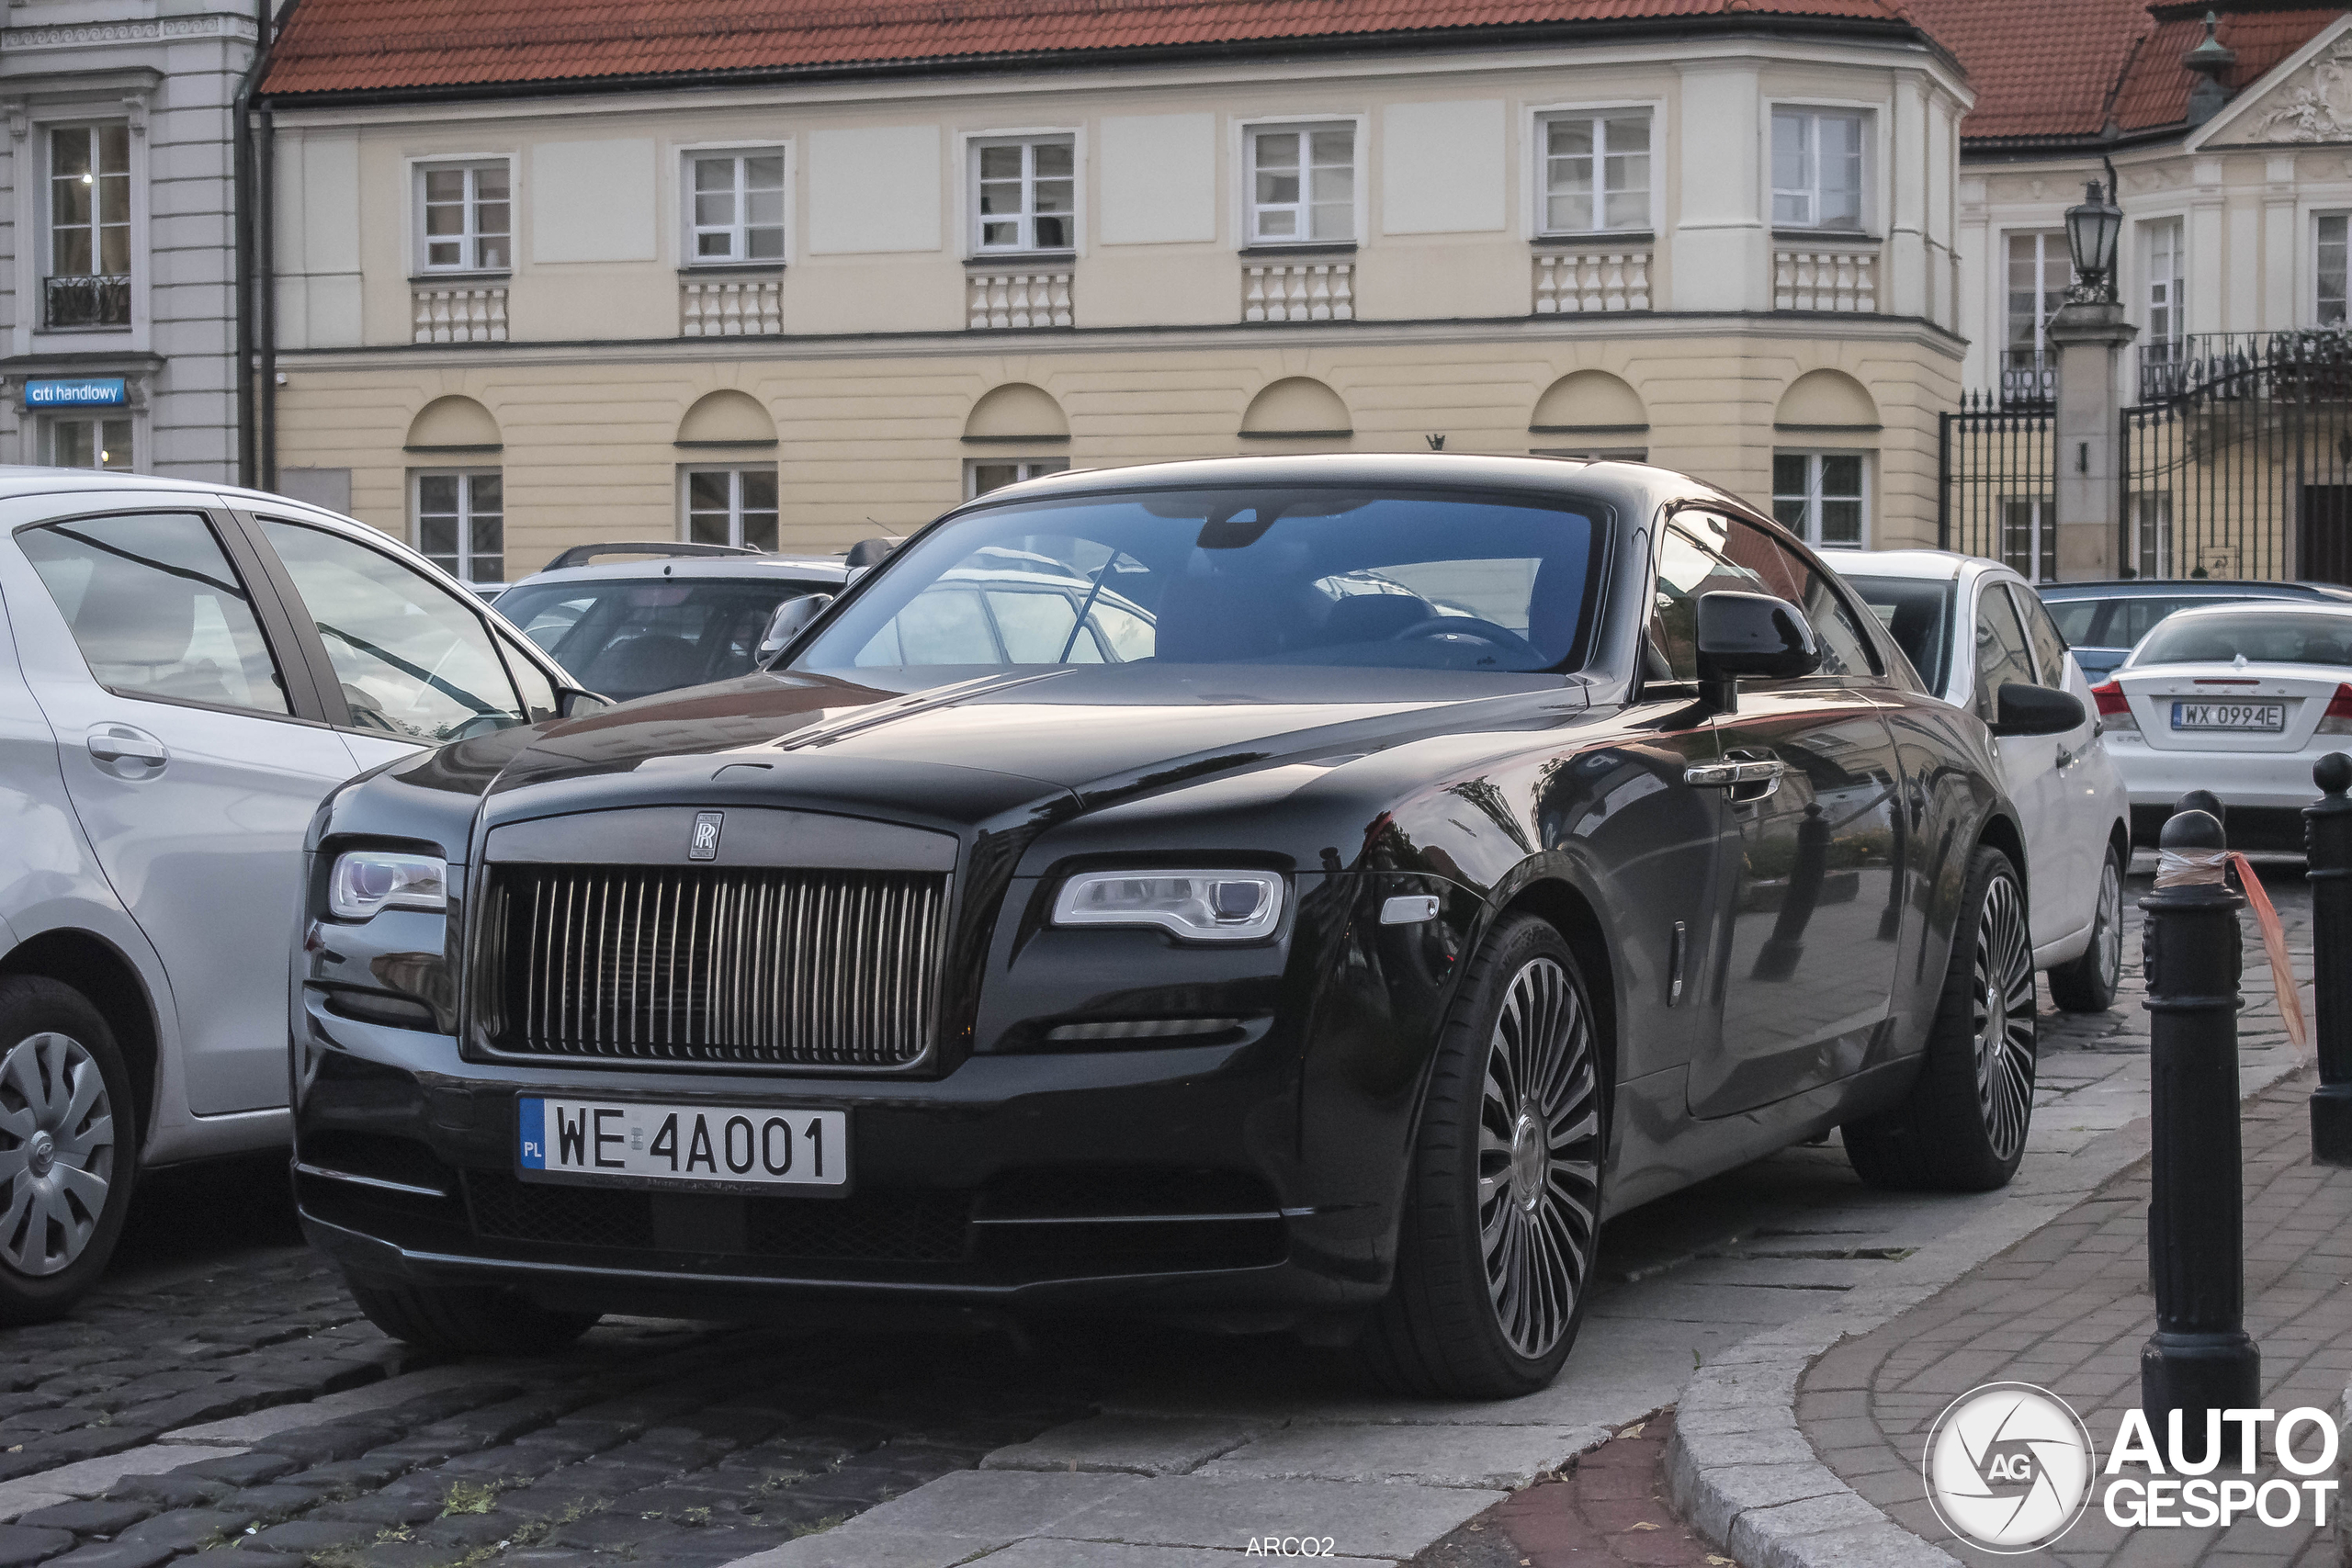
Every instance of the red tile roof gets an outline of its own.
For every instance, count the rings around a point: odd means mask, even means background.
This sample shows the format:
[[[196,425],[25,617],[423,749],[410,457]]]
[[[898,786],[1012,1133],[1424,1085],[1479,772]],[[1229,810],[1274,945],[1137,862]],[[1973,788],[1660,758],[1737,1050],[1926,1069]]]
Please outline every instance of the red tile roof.
[[[2204,38],[2201,17],[2209,6],[2221,12],[2217,38],[2238,56],[2222,84],[2233,94],[2260,78],[2344,13],[2343,4],[2215,0],[1907,0],[1907,8],[1921,26],[1962,60],[1977,97],[1962,127],[1965,142],[2022,144],[2097,138],[2111,118],[2124,133],[2181,124],[2195,77],[2180,58]]]
[[[301,0],[277,42],[264,89],[269,96],[452,87],[972,61],[1069,51],[1181,47],[1496,28],[1730,17],[1835,19],[1898,24],[1907,21],[1901,0],[881,0],[863,5],[824,0]]]
[[[2112,112],[2120,128],[2126,132],[2182,122],[2196,75],[2180,64],[2181,57],[2205,37],[2201,12],[2177,16],[2178,6],[2152,7],[2160,18],[2117,85]],[[2216,33],[2217,40],[2235,52],[2237,60],[2222,82],[2233,94],[2261,78],[2342,15],[2341,6],[2222,16]]]

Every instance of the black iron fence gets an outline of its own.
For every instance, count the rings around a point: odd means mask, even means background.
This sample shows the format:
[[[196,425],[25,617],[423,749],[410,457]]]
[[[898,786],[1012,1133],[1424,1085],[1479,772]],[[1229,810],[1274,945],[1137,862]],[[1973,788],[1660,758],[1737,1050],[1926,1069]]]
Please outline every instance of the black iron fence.
[[[63,275],[44,278],[44,326],[50,330],[96,327],[128,327],[130,323],[130,278],[126,276]]]
[[[2206,334],[2183,339],[2157,359],[2143,355],[2139,370],[2143,400],[2121,415],[2120,564],[2134,576],[2317,580],[2352,583],[2352,335],[2315,330],[2252,334]]]
[[[1942,414],[1939,432],[1939,547],[2002,560],[2034,581],[2056,577],[2054,415],[2046,399],[1964,393],[1961,410]]]

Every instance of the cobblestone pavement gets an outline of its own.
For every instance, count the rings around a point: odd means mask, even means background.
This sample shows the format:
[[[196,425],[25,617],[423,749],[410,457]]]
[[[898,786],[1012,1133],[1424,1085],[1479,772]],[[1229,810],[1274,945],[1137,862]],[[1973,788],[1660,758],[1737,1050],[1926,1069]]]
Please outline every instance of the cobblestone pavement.
[[[0,1336],[0,1568],[53,1561],[81,1568],[153,1568],[194,1552],[206,1563],[365,1568],[611,1568],[622,1562],[707,1568],[752,1555],[762,1568],[923,1568],[984,1558],[991,1568],[1178,1568],[1232,1563],[1254,1537],[1329,1535],[1343,1560],[1401,1562],[1674,1399],[1696,1366],[1860,1284],[2001,1204],[2002,1197],[1884,1194],[1860,1187],[1834,1142],[1778,1156],[1614,1221],[1603,1249],[1604,1280],[1568,1370],[1552,1389],[1522,1400],[1469,1406],[1393,1400],[1365,1391],[1344,1359],[1274,1339],[1214,1339],[1107,1325],[1040,1327],[1028,1344],[993,1334],[810,1334],[613,1319],[560,1358],[436,1365],[388,1341],[358,1316],[331,1273],[286,1239],[278,1175],[235,1204],[243,1230],[142,1211],[119,1275],[71,1321]],[[2144,1112],[2146,1031],[2135,991],[2097,1020],[2044,1014],[2044,1063],[2028,1177]],[[1613,1551],[1665,1550],[1662,1529],[1603,1531]],[[2290,924],[2301,919],[2299,887],[2278,890]],[[175,1204],[170,1181],[165,1177],[143,1197]],[[189,1232],[225,1237],[209,1256]],[[1626,1461],[1600,1450],[1594,1475]]]
[[[1936,1416],[1955,1396],[1984,1382],[2010,1378],[2043,1385],[2071,1402],[2104,1449],[2139,1393],[2138,1351],[2154,1326],[2146,1245],[2149,1174],[2143,1159],[2064,1214],[1917,1307],[1823,1355],[1799,1384],[1798,1425],[1834,1472],[1900,1524],[1966,1562],[1990,1565],[2004,1560],[1957,1543],[1927,1506],[1919,1466],[1927,1432]],[[2313,1077],[2301,1072],[2248,1102],[2244,1112],[2247,1325],[2261,1346],[2266,1405],[2335,1408],[2352,1367],[2352,1173],[2311,1166],[2306,1100]],[[2310,1524],[2277,1529],[2245,1517],[2226,1529],[2129,1529],[2110,1524],[2097,1504],[2045,1557],[2065,1568],[2150,1563],[2334,1564],[2335,1546]],[[2252,1004],[2242,1017],[2242,1039],[2264,1040],[2276,1026],[2276,1010],[2248,919],[2246,987]],[[2297,876],[2266,874],[2300,954],[2307,951],[2308,899]],[[2145,1013],[2132,1006],[2105,1016],[2113,1032],[2087,1044],[2090,1051],[2145,1051]]]

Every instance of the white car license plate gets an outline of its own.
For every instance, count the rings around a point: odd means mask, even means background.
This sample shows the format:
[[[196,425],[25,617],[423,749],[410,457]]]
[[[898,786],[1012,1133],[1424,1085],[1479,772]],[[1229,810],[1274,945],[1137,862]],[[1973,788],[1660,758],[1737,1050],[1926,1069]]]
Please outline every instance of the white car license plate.
[[[2225,703],[2175,702],[2172,706],[2172,724],[2175,730],[2282,731],[2284,724],[2284,705],[2277,703],[2231,704]]]
[[[845,1189],[849,1171],[845,1112],[837,1110],[579,1100],[523,1097],[518,1100],[518,1166],[525,1179],[609,1180],[634,1184],[730,1185]]]

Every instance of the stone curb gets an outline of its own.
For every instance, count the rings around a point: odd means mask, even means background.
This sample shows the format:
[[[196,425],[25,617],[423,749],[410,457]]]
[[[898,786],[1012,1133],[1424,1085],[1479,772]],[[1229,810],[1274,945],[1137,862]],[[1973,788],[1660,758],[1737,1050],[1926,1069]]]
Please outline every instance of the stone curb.
[[[1847,1293],[1838,1303],[1744,1341],[1694,1374],[1680,1401],[1668,1466],[1668,1499],[1702,1535],[1749,1568],[1962,1568],[1958,1559],[1896,1525],[1824,1465],[1796,1423],[1795,1391],[1807,1367],[1846,1337],[1868,1333],[1920,1303],[2070,1210],[2148,1153],[2149,1125],[2144,1117],[2091,1142],[2058,1166],[2016,1186],[2005,1202],[1917,1252],[1873,1287]],[[2248,1100],[2301,1069],[2291,1050],[2276,1046],[2244,1050],[2240,1062],[2242,1096]],[[2338,1540],[2345,1568],[2352,1568],[2352,1529],[2338,1513]],[[2345,1417],[2352,1423],[2352,1388],[2346,1388]]]

